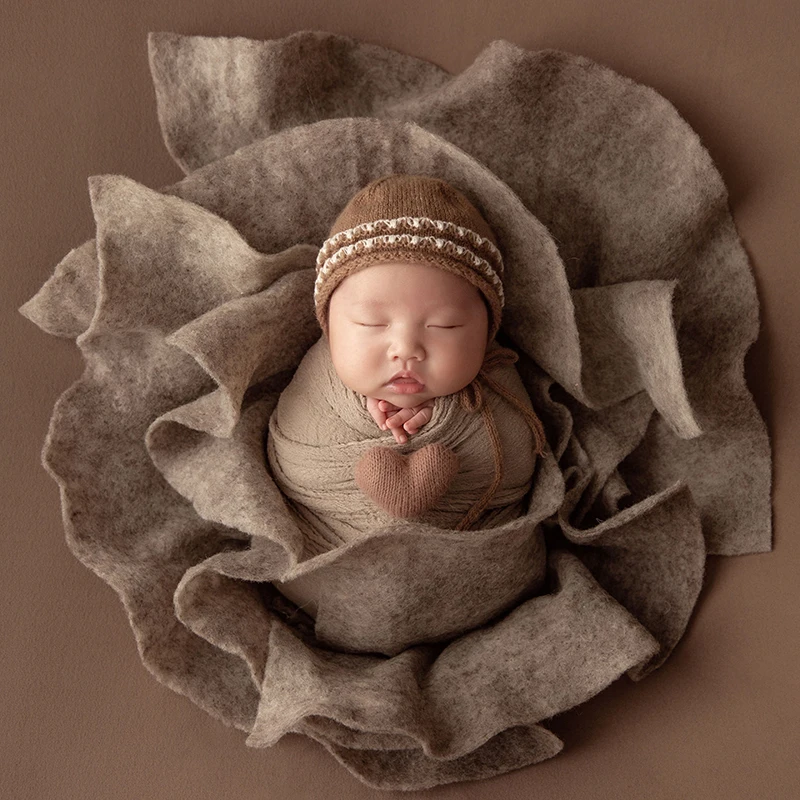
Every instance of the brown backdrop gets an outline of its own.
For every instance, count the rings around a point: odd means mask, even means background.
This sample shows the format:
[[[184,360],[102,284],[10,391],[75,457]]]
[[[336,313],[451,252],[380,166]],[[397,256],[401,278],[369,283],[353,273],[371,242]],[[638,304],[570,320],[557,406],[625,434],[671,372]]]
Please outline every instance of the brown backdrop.
[[[623,679],[592,701],[555,720],[552,728],[567,741],[564,753],[549,762],[480,783],[451,785],[424,794],[439,798],[794,798],[800,795],[797,753],[800,692],[798,626],[800,425],[791,413],[800,409],[800,147],[800,7],[796,2],[583,0],[314,1],[106,0],[5,1],[0,12],[2,171],[2,417],[3,423],[1,572],[2,602],[0,796],[14,798],[352,798],[391,796],[362,786],[311,740],[291,735],[268,751],[247,749],[241,733],[225,727],[155,681],[141,665],[123,609],[110,589],[71,556],[64,543],[57,488],[40,466],[39,455],[53,403],[82,370],[74,342],[50,338],[16,313],[69,250],[94,235],[86,178],[97,173],[122,173],[155,189],[182,177],[161,143],[146,56],[147,31],[274,38],[307,28],[341,33],[424,57],[451,71],[461,71],[491,39],[503,38],[531,49],[557,48],[586,55],[656,89],[670,100],[699,134],[729,186],[733,214],[752,261],[762,307],[762,333],[747,357],[747,376],[774,443],[774,553],[709,561],[708,582],[686,637],[664,667],[639,685]]]

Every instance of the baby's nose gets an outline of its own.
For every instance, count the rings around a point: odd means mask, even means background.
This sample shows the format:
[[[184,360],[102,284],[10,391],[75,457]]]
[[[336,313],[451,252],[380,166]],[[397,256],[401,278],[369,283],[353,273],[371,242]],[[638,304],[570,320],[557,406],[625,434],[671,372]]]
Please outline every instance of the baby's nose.
[[[412,359],[421,360],[425,359],[425,349],[421,337],[411,332],[399,333],[394,337],[390,350],[390,355],[394,358],[398,358],[402,360],[408,360]]]

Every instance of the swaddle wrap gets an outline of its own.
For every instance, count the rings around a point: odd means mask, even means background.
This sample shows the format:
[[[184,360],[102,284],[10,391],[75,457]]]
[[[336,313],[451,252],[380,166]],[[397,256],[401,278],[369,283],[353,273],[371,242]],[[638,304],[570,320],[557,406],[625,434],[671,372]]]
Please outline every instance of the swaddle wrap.
[[[345,386],[335,372],[326,338],[322,337],[306,354],[288,386],[283,391],[269,422],[267,453],[274,480],[292,504],[307,535],[309,551],[319,553],[337,547],[375,529],[396,522],[395,517],[368,498],[356,482],[356,466],[370,449],[393,442],[391,431],[381,431],[366,408],[366,398]],[[441,528],[456,528],[492,483],[496,469],[489,429],[480,410],[466,411],[459,393],[436,398],[431,420],[404,445],[396,445],[396,452],[406,455],[438,442],[456,454],[459,466],[444,494],[416,519]],[[483,528],[500,525],[525,513],[525,498],[531,486],[538,446],[536,436],[525,416],[506,399],[491,390],[482,393],[497,430],[502,463],[499,485],[484,510],[471,525]],[[507,362],[493,367],[490,375],[532,412],[530,399],[515,368]],[[505,349],[494,343],[487,353],[487,360]]]

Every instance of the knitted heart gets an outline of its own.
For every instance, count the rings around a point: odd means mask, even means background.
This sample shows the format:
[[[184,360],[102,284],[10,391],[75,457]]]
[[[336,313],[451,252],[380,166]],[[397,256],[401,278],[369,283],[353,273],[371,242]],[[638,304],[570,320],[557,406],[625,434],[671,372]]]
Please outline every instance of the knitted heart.
[[[443,496],[458,468],[458,456],[446,446],[437,443],[425,446],[407,455],[383,446],[374,447],[364,453],[355,468],[355,480],[360,489],[377,505],[393,516],[407,518],[421,514],[430,508]]]

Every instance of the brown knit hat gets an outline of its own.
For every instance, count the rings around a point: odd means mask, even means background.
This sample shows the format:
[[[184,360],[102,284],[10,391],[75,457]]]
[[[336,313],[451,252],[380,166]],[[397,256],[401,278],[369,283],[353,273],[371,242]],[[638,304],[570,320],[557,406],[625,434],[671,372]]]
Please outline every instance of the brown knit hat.
[[[489,342],[493,339],[500,326],[504,297],[502,281],[503,260],[491,228],[477,209],[459,190],[440,179],[422,175],[392,174],[375,180],[364,187],[351,199],[337,218],[318,254],[314,299],[317,318],[327,337],[328,305],[333,291],[348,276],[362,269],[382,262],[399,261],[428,264],[439,267],[466,279],[483,294],[489,309]]]

